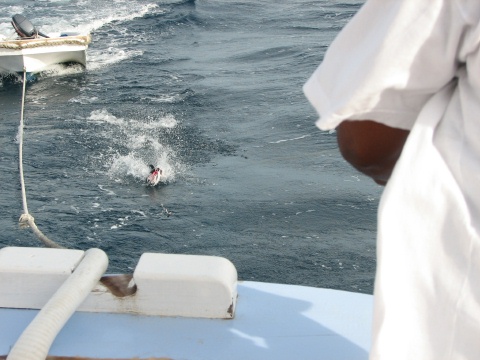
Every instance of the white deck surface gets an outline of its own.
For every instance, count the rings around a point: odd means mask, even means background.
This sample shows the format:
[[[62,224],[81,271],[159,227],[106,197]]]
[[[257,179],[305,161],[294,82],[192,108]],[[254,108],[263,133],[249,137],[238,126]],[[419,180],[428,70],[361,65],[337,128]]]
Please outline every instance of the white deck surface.
[[[289,285],[283,285],[253,282],[240,282],[238,286],[238,300],[235,318],[231,320],[175,318],[102,313],[77,312],[68,322],[51,347],[50,355],[65,356],[79,356],[101,358],[142,358],[161,357],[174,359],[243,360],[295,359],[304,360],[314,359],[347,360],[367,359],[370,342],[373,296],[332,290]],[[30,310],[0,309],[0,355],[6,355],[21,333],[38,311]]]

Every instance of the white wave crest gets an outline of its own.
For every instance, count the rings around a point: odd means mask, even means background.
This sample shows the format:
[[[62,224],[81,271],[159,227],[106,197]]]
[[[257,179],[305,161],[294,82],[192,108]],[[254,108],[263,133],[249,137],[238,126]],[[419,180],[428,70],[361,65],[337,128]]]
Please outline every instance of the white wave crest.
[[[141,50],[126,50],[120,49],[113,47],[109,47],[108,49],[104,49],[98,50],[90,49],[88,52],[87,70],[97,70],[111,65],[117,63],[121,62],[134,57],[142,56],[144,52]]]
[[[108,123],[118,125],[122,125],[126,122],[121,118],[118,118],[111,114],[105,109],[101,109],[103,110],[96,110],[91,113],[87,120],[89,120],[95,122],[104,123]]]
[[[177,125],[177,121],[173,115],[168,114],[160,118],[132,119],[126,120],[123,118],[117,117],[108,112],[109,111],[105,109],[91,111],[90,115],[87,120],[95,122],[112,124],[121,127],[128,127],[129,134],[136,130],[147,130],[167,128],[173,128]]]

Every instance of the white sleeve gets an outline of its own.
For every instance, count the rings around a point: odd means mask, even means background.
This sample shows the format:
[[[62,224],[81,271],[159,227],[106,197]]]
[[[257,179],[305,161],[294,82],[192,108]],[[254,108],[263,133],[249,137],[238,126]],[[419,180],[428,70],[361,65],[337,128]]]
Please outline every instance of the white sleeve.
[[[464,24],[462,15],[452,0],[368,0],[337,37],[328,50],[323,61],[304,86],[305,95],[321,116],[316,125],[323,130],[334,129],[342,120],[374,120],[393,127],[411,129],[419,112],[431,96],[454,79],[458,64],[457,55],[459,42],[461,38]]]

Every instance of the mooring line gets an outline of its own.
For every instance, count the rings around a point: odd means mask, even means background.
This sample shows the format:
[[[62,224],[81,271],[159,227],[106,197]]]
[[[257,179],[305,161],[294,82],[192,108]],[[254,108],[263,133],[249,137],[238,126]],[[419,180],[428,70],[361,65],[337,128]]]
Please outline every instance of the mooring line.
[[[22,93],[21,114],[18,139],[19,145],[19,166],[21,187],[22,193],[23,209],[24,213],[20,217],[19,221],[21,226],[30,226],[35,235],[48,247],[55,248],[64,248],[64,247],[51,240],[39,230],[35,223],[34,218],[28,211],[24,177],[23,170],[23,140],[24,118],[24,110],[26,87],[26,70],[24,67],[23,72],[23,89]]]

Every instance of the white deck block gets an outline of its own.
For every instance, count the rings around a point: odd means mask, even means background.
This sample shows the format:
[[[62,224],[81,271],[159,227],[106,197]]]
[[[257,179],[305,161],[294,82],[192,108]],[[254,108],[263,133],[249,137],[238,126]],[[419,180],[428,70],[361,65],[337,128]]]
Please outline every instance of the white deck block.
[[[0,307],[27,308],[31,308],[36,309],[41,308],[70,275],[84,256],[84,251],[78,250],[55,249],[41,248],[5,247],[0,250],[0,301]]]
[[[237,297],[237,273],[233,264],[225,258],[210,256],[144,253],[141,257],[133,275],[133,281],[138,289],[135,293],[119,298],[100,282],[79,307],[77,311],[96,312],[125,313],[148,315],[205,318],[233,318]],[[0,250],[0,308],[25,308],[38,309],[42,308],[78,265],[84,256],[84,251],[59,249],[6,247]]]
[[[142,312],[153,314],[169,316],[202,317],[209,318],[232,318],[234,313],[237,295],[237,273],[233,264],[225,258],[209,256],[164,254],[145,253],[141,257],[134,274],[134,280],[138,288],[136,296],[136,303],[142,305]]]
[[[79,308],[79,311],[126,313],[157,316],[230,319],[234,317],[237,295],[237,273],[235,267],[229,260],[222,257],[152,253],[144,253],[141,257],[133,275],[133,281],[138,289],[134,294],[123,297],[115,297],[104,285],[99,284]]]

